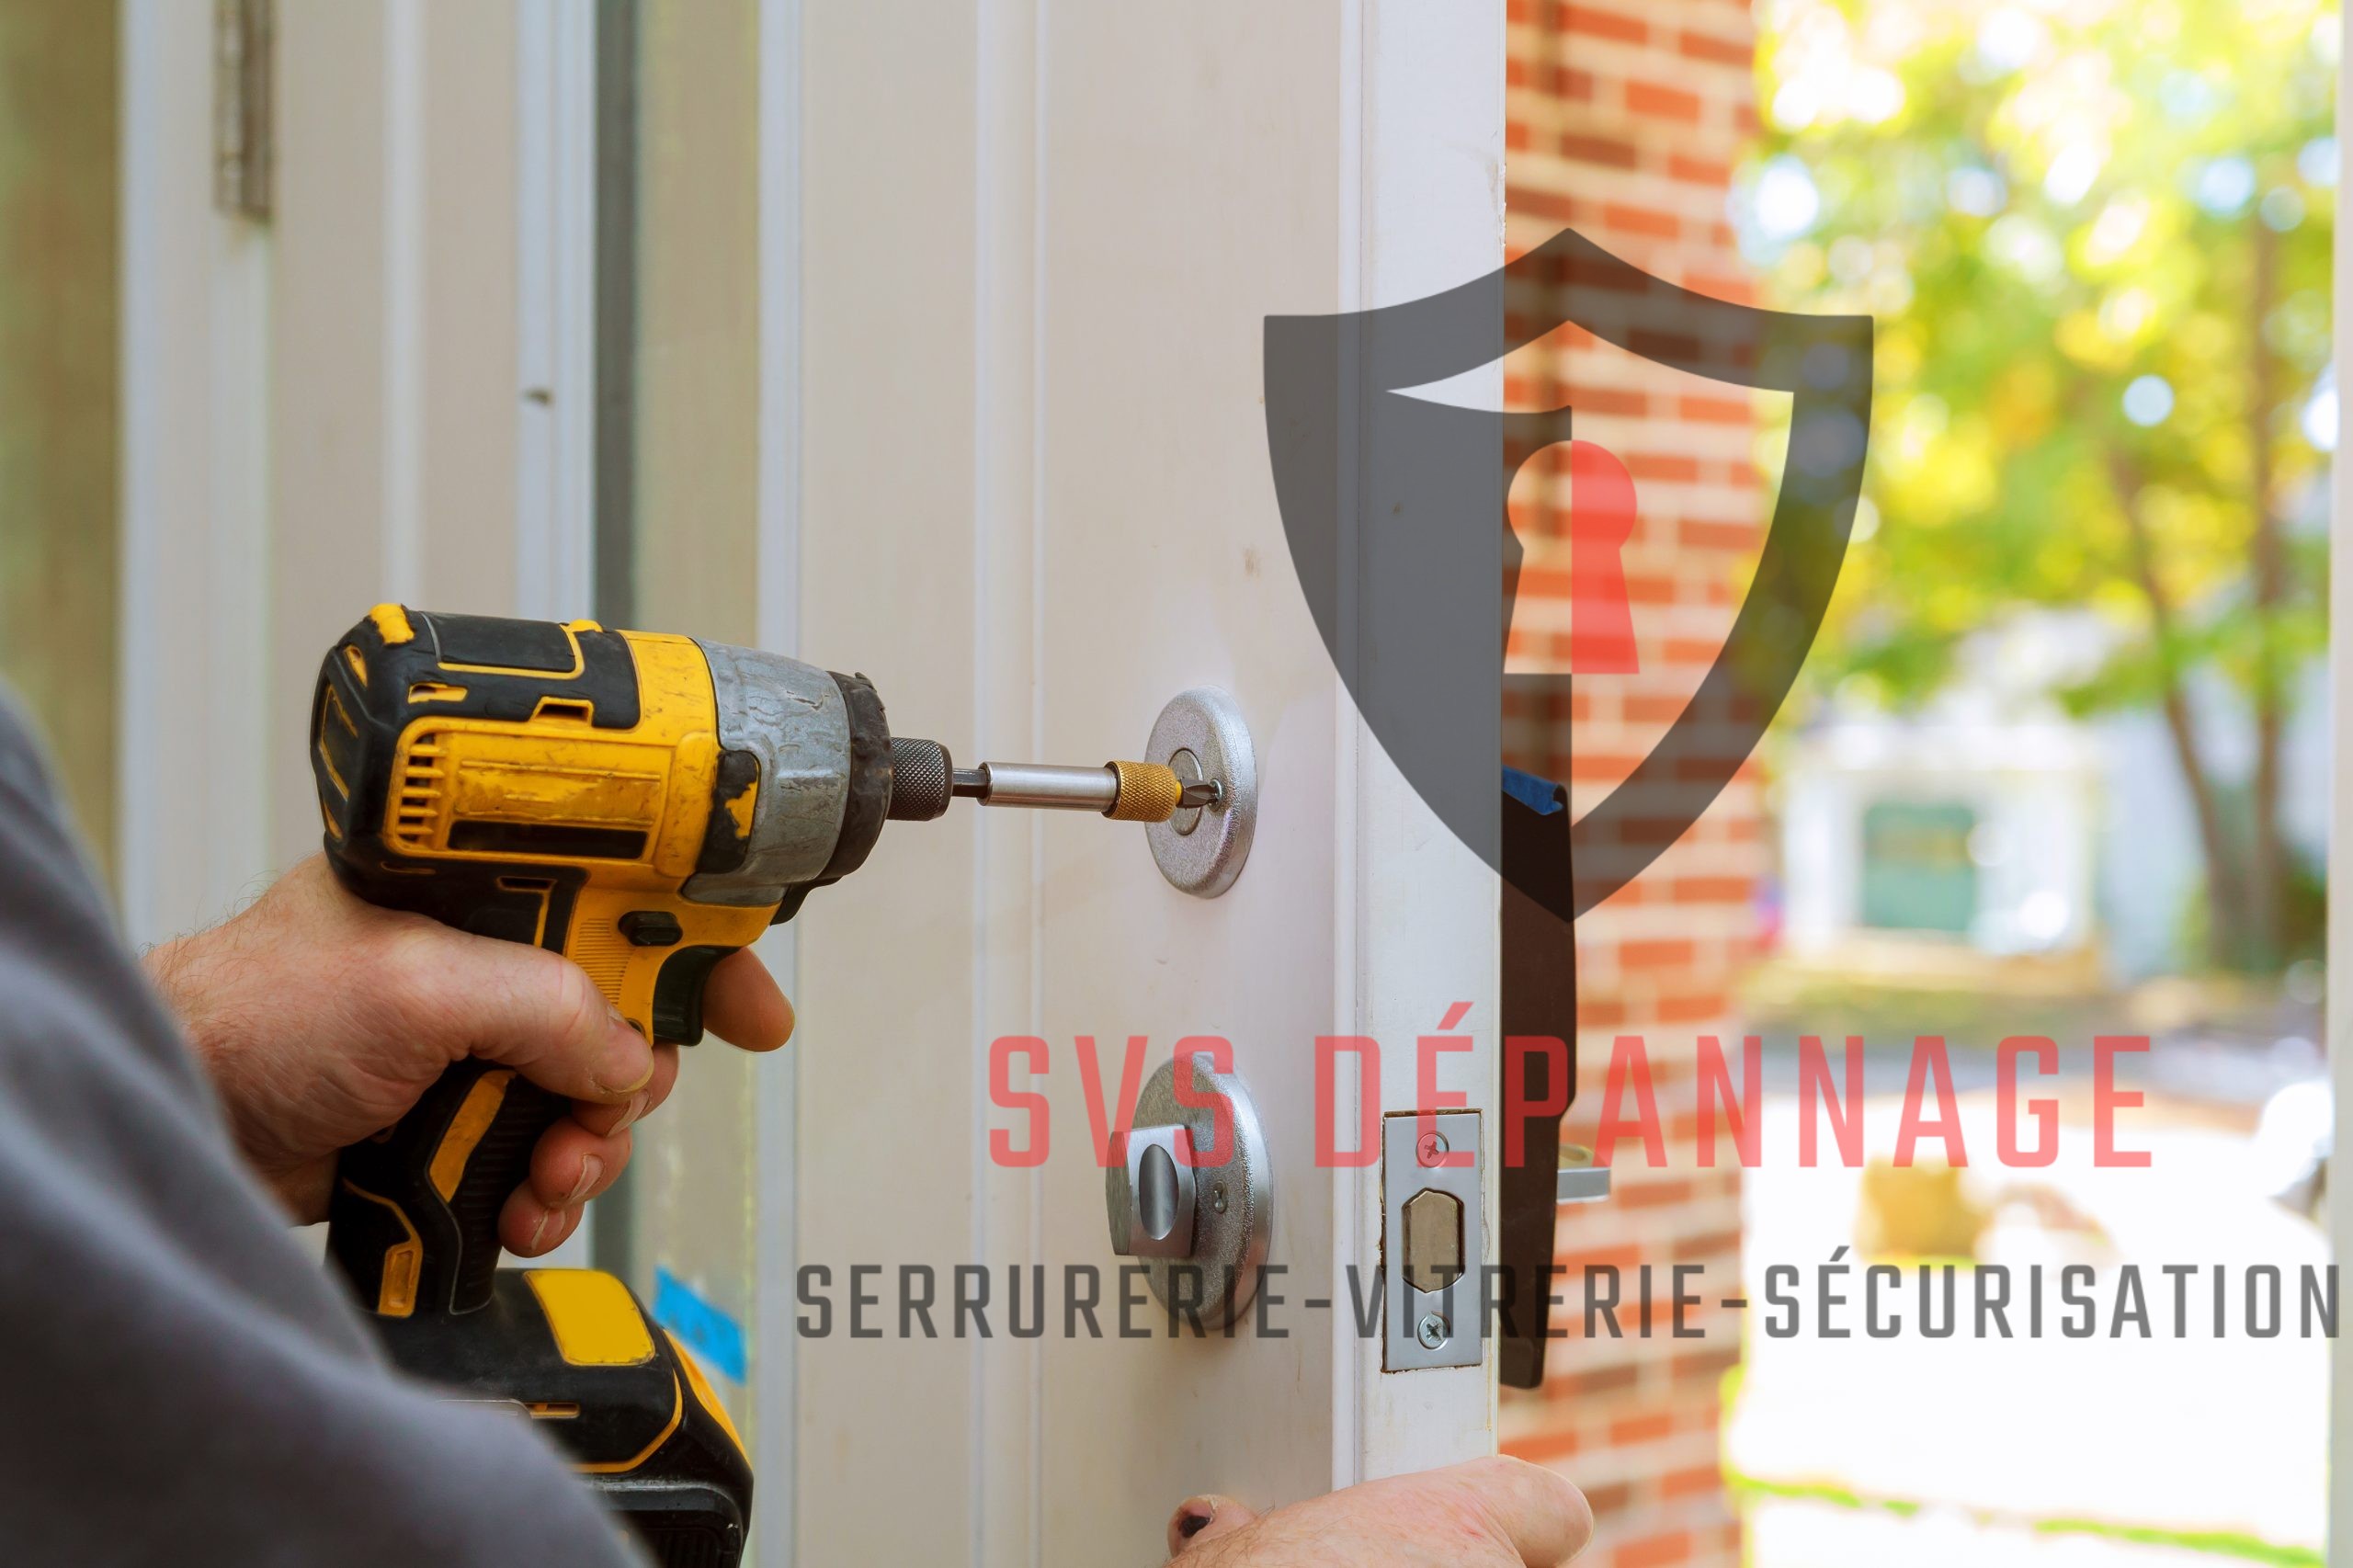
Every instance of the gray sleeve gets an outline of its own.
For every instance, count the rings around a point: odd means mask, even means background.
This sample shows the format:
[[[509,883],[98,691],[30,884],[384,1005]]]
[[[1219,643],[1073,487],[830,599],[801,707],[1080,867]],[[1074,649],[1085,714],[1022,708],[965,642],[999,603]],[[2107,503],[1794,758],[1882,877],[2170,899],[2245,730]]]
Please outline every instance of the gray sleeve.
[[[626,1564],[638,1561],[607,1517],[521,1416],[440,1402],[385,1369],[363,1321],[239,1162],[202,1073],[114,931],[15,711],[0,695],[0,1352],[11,1370],[0,1397],[0,1561],[12,1563],[333,1564],[337,1568],[430,1564]]]

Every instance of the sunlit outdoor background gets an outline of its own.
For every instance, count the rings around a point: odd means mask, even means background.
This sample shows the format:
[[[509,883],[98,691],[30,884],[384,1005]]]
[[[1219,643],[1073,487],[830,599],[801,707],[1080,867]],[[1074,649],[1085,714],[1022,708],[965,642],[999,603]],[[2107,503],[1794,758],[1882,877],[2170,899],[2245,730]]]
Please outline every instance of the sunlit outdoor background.
[[[1864,1034],[1871,1050],[1870,1169],[1802,1171],[1770,1157],[1745,1183],[1745,1266],[1754,1297],[1768,1264],[1925,1258],[2097,1267],[2105,1301],[2117,1264],[2230,1266],[2232,1331],[2214,1340],[2201,1293],[2176,1340],[2170,1301],[2152,1301],[2154,1338],[2023,1339],[1847,1340],[1749,1338],[1728,1409],[1724,1457],[1757,1568],[1879,1563],[2317,1562],[2324,1543],[2327,1341],[2245,1335],[2239,1269],[2320,1262],[2329,1115],[2320,1032],[2326,768],[2324,649],[2327,469],[2338,423],[2329,313],[2338,15],[2314,0],[1767,0],[1758,9],[1758,142],[1736,183],[1732,215],[1768,304],[1878,319],[1877,401],[1868,486],[1830,624],[1770,745],[1765,953],[1743,995],[1779,1085],[1766,1142],[1790,1149],[1796,1036]],[[1994,1051],[2015,1035],[2048,1035],[2062,1050],[2063,1152],[2047,1169],[2003,1169],[1993,1157]],[[1971,1134],[1967,1172],[1886,1165],[1913,1039],[1949,1040]],[[2152,1151],[2149,1169],[2094,1169],[2085,1109],[2094,1038],[2149,1035],[2122,1075],[2148,1096],[2124,1143]],[[1768,417],[1757,448],[1768,468],[1781,437]]]

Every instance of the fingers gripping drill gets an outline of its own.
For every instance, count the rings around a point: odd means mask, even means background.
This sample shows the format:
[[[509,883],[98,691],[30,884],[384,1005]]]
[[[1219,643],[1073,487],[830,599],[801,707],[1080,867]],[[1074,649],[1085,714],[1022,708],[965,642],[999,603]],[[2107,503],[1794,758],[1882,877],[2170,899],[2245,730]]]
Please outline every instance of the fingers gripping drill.
[[[347,888],[376,903],[428,915],[473,934],[542,946],[577,961],[617,1011],[654,1042],[699,1041],[703,985],[714,964],[864,862],[887,822],[936,819],[961,796],[989,805],[1093,811],[1118,821],[1159,822],[1186,808],[1221,808],[1220,783],[1183,783],[1166,766],[1122,761],[1094,767],[995,764],[960,770],[938,743],[892,735],[873,685],[776,654],[687,638],[549,622],[436,614],[380,605],[328,653],[315,695],[310,738],[329,858]],[[616,1277],[586,1270],[498,1269],[497,1213],[563,1102],[506,1069],[459,1062],[397,1126],[342,1154],[328,1245],[404,1369],[481,1399],[514,1403],[548,1426],[581,1470],[665,1562],[733,1564],[742,1551],[752,1480],[739,1440],[698,1369]]]

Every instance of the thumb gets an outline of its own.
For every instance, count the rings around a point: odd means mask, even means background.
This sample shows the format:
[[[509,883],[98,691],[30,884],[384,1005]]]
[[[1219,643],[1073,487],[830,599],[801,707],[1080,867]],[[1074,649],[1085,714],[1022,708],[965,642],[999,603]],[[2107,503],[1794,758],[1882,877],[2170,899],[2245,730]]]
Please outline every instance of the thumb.
[[[1181,1504],[1171,1517],[1165,1533],[1171,1560],[1181,1558],[1198,1546],[1233,1533],[1256,1521],[1256,1513],[1232,1499],[1217,1494],[1199,1494]]]
[[[754,1051],[772,1051],[786,1042],[794,1031],[795,1018],[793,1008],[756,952],[746,947],[721,960],[710,971],[704,995],[703,1015],[706,1027],[720,1038],[742,1049]]]
[[[608,1104],[623,1102],[650,1081],[655,1064],[650,1042],[621,1017],[577,964],[549,949],[432,927],[418,934],[429,949],[429,1003],[441,1016],[434,1033],[458,1055],[475,1055],[517,1070],[527,1078],[565,1097]]]

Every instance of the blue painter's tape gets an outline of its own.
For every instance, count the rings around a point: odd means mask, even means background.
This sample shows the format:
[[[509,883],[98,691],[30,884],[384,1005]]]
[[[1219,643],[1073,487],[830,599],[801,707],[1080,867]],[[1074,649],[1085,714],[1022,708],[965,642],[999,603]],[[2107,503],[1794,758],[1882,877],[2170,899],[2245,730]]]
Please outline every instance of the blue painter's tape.
[[[1539,815],[1548,815],[1565,809],[1565,790],[1555,782],[1507,766],[1502,768],[1502,792],[1513,797]]]
[[[739,1386],[747,1382],[747,1353],[744,1329],[738,1321],[664,1267],[657,1267],[652,1314],[658,1323],[672,1332],[707,1369],[718,1372]]]

